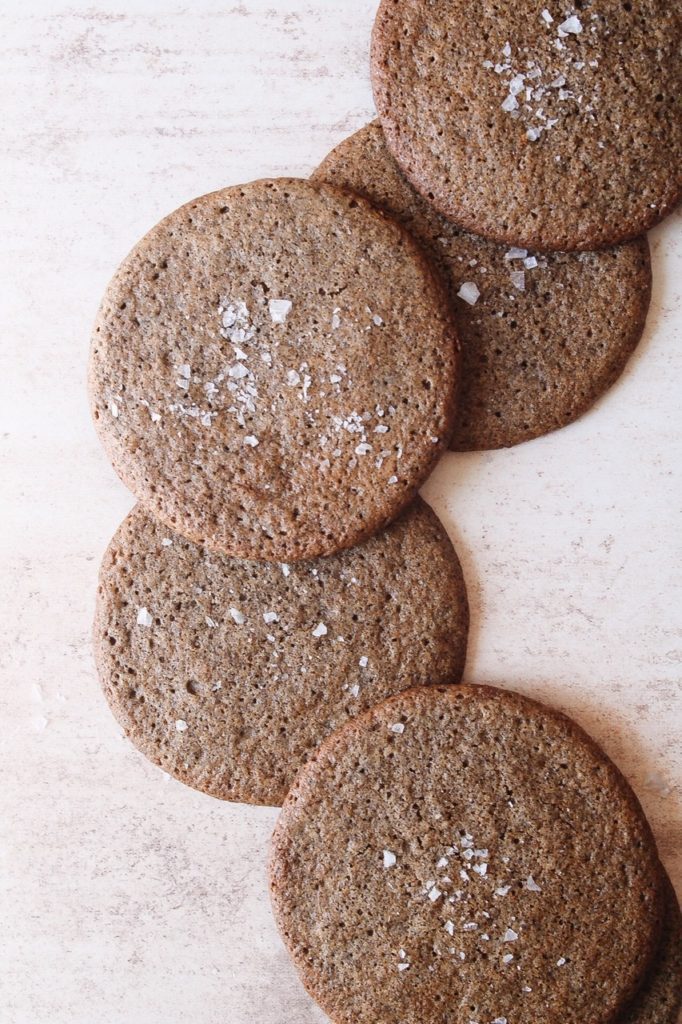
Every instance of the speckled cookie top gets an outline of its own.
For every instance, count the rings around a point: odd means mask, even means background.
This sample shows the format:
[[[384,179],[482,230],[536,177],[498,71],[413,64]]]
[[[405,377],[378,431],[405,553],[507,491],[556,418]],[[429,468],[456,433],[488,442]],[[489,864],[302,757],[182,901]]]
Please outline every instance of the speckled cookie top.
[[[668,214],[682,193],[682,63],[679,58],[682,29],[681,5],[663,0],[590,0],[562,7],[542,0],[472,4],[459,0],[382,0],[373,32],[372,71],[375,98],[391,150],[414,185],[448,217],[469,230],[506,243],[553,250],[597,248],[639,235]]]
[[[661,942],[652,965],[650,976],[631,1006],[618,1020],[618,1024],[677,1024],[682,1003],[682,917],[678,900],[670,880],[666,877],[664,886],[665,892],[665,915]]]
[[[330,737],[304,769],[288,797],[274,835],[271,862],[271,887],[277,921],[307,989],[336,1023],[371,1024],[399,1020],[404,1024],[594,1024],[613,1020],[641,980],[658,942],[662,910],[661,873],[654,842],[638,803],[621,775],[580,729],[564,717],[518,695],[485,687],[415,689],[383,703]]]
[[[192,540],[231,555],[280,561],[327,554],[358,542],[395,517],[416,492],[448,442],[452,427],[458,362],[456,338],[442,288],[408,234],[361,199],[303,181],[282,179],[229,188],[203,197],[174,212],[147,235],[126,259],[109,286],[97,320],[91,355],[90,384],[93,413],[101,439],[119,475],[154,515]]]
[[[283,565],[236,560],[200,548],[158,525],[138,506],[121,525],[110,545],[101,568],[94,635],[96,659],[104,692],[126,734],[149,758],[186,783],[220,798],[273,805],[281,803],[298,769],[330,731],[382,699],[416,683],[459,681],[464,667],[468,625],[467,595],[456,553],[434,513],[419,498],[396,522],[358,547],[329,558]]]
[[[604,393],[622,371],[642,332],[650,298],[651,268],[646,238],[595,253],[543,254],[490,242],[458,228],[446,219],[410,185],[389,152],[379,122],[372,123],[339,145],[312,176],[361,194],[396,218],[411,232],[442,272],[462,345],[462,375],[452,447],[460,451],[512,446],[563,426],[580,416]]]

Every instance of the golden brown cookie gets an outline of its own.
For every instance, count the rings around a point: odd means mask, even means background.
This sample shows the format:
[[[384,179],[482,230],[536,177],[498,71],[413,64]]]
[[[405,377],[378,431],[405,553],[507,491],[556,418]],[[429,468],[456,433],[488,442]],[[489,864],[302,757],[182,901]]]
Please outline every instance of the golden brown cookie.
[[[154,516],[193,541],[234,556],[285,561],[330,554],[359,542],[392,520],[413,497],[449,441],[453,425],[458,348],[446,298],[427,261],[406,231],[362,200],[328,186],[292,179],[261,181],[204,196],[174,212],[149,233],[127,257],[108,288],[95,326],[90,367],[91,404],[99,435],[119,475]]]
[[[336,1024],[539,1024],[605,1024],[614,1020],[641,983],[658,945],[662,915],[662,874],[653,838],[638,802],[621,774],[579,727],[559,713],[513,693],[486,687],[415,688],[375,707],[328,738],[304,768],[286,800],[274,834],[271,859],[271,891],[278,924],[305,986]]]
[[[563,6],[541,0],[520,3],[509,0],[473,5],[466,0],[382,0],[373,32],[372,73],[375,98],[390,149],[414,186],[448,218],[470,231],[507,244],[549,250],[596,249],[640,235],[667,215],[682,196],[682,6],[668,0],[591,0]]]
[[[468,623],[466,591],[458,558],[441,524],[419,498],[396,522],[358,547],[329,558],[287,565],[236,560],[203,549],[158,525],[138,506],[126,519],[111,542],[101,568],[94,636],[96,659],[105,695],[127,736],[147,757],[187,784],[223,799],[274,805],[281,803],[298,769],[330,731],[387,696],[420,682],[459,682],[464,668]]]
[[[312,177],[357,192],[392,216],[410,231],[443,275],[462,346],[462,375],[452,447],[455,451],[504,448],[545,434],[577,419],[599,399],[622,372],[643,331],[651,293],[651,267],[646,237],[595,253],[556,253],[544,255],[494,243],[462,230],[447,220],[409,184],[388,150],[379,122],[373,122],[336,147]]]

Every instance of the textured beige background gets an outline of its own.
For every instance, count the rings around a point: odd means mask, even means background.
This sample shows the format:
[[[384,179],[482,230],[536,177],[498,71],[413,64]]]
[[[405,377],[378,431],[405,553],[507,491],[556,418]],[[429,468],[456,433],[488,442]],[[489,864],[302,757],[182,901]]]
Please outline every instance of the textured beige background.
[[[366,60],[374,0],[245,0],[241,4],[192,3],[7,0],[0,37],[2,105],[0,460],[0,724],[0,1018],[4,1024],[311,1024],[325,1020],[299,988],[271,922],[263,866],[274,812],[221,805],[167,780],[123,741],[99,694],[88,644],[98,558],[132,500],[111,472],[89,424],[84,383],[89,330],[101,292],[120,258],[157,219],[193,195],[260,175],[310,172],[331,147],[373,115]],[[469,679],[504,684],[541,696],[570,712],[604,744],[635,785],[655,826],[664,859],[680,888],[682,664],[681,530],[682,235],[679,215],[653,234],[656,281],[649,330],[625,377],[593,413],[560,434],[505,453],[447,456],[425,491],[457,541],[468,574],[474,611]]]

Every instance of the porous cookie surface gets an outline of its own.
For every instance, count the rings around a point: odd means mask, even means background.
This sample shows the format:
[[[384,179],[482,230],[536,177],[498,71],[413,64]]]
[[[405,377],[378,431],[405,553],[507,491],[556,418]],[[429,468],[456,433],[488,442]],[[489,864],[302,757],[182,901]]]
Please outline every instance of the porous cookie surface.
[[[679,1011],[682,1004],[682,917],[678,900],[670,880],[665,878],[665,898],[666,906],[662,938],[651,969],[650,977],[630,1008],[619,1020],[619,1024],[677,1024]]]
[[[153,761],[188,784],[219,798],[275,805],[281,803],[298,769],[327,733],[376,702],[418,682],[459,682],[464,667],[468,622],[466,591],[457,555],[436,516],[419,498],[395,523],[356,548],[325,559],[283,565],[235,560],[203,549],[159,526],[138,506],[123,523],[109,546],[101,568],[94,636],[97,663],[104,691],[117,719],[133,743]]]
[[[681,5],[663,0],[592,0],[563,6],[536,0],[521,4],[506,1],[473,6],[465,0],[382,0],[373,32],[372,74],[375,97],[389,146],[413,184],[449,218],[469,230],[506,243],[553,250],[593,249],[638,236],[670,212],[682,193],[682,69],[679,54],[682,32]]]
[[[91,356],[90,385],[93,414],[102,441],[119,475],[155,516],[194,541],[235,556],[284,561],[327,554],[358,542],[394,518],[414,495],[450,438],[458,363],[457,345],[444,291],[410,235],[363,200],[304,180],[278,179],[229,188],[198,199],[168,216],[135,247],[110,283],[96,323]]]
[[[460,229],[447,220],[409,184],[389,152],[379,123],[375,121],[338,146],[326,159],[312,177],[359,193],[400,221],[410,231],[440,269],[447,288],[462,347],[462,374],[452,446],[456,450],[492,449],[517,444],[566,425],[587,410],[618,377],[642,334],[651,291],[651,271],[647,238],[595,253],[541,254],[499,245]]]
[[[486,687],[419,688],[390,699],[331,736],[304,768],[287,798],[274,835],[271,862],[271,889],[277,921],[306,987],[335,1022],[429,1024],[595,1024],[613,1020],[641,980],[658,942],[662,911],[661,872],[653,839],[638,803],[622,776],[584,733],[568,719],[520,696]]]

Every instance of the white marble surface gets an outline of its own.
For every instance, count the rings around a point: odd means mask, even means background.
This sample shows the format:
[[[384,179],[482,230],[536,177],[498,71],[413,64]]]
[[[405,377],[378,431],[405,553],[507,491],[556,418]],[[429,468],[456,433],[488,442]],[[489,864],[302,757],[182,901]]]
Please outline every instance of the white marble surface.
[[[313,1024],[324,1020],[299,987],[270,919],[264,864],[275,811],[222,805],[166,779],[122,740],[99,692],[88,643],[98,559],[131,502],[97,444],[86,409],[85,372],[90,327],[103,287],[121,257],[157,219],[193,195],[263,174],[308,174],[335,143],[373,116],[366,55],[375,0],[246,0],[242,3],[74,0],[7,0],[0,39],[3,90],[1,235],[2,369],[0,376],[0,595],[0,718],[0,1019],[7,1024],[248,1024]],[[682,377],[682,235],[678,215],[652,235],[656,281],[647,335],[620,384],[581,422],[556,435],[504,453],[446,457],[424,492],[452,531],[466,566],[474,611],[468,679],[499,683],[545,698],[571,713],[603,743],[635,786],[655,827],[663,858],[680,888],[682,592],[680,381]]]

